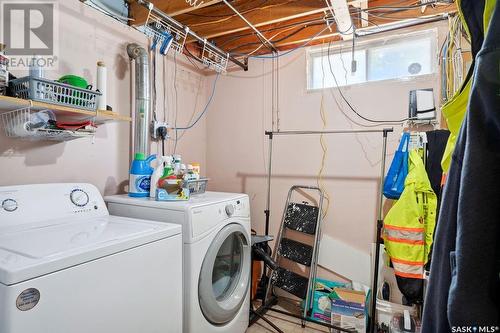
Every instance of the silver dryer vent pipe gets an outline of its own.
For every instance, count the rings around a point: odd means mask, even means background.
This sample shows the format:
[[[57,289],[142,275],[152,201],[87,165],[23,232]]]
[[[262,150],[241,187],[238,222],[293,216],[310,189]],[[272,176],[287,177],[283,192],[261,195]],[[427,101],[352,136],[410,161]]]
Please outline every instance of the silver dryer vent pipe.
[[[150,102],[151,89],[150,88],[150,73],[148,52],[142,47],[135,43],[132,43],[127,45],[127,52],[131,60],[135,60],[135,118],[134,141],[134,151],[133,158],[135,159],[139,153],[146,159],[149,155],[149,129],[151,109]]]

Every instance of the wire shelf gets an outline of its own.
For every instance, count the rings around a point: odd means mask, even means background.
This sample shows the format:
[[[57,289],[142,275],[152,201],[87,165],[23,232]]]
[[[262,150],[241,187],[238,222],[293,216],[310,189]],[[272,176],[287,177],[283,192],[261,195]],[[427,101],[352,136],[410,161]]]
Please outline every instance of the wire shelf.
[[[224,73],[226,72],[229,56],[229,52],[225,56],[221,56],[220,53],[213,49],[209,43],[205,39],[202,53],[202,57],[203,64],[214,70],[219,73]]]
[[[95,133],[95,129],[90,131],[73,131],[47,127],[45,120],[41,119],[36,119],[40,113],[52,114],[52,111],[48,110],[38,111],[33,110],[29,107],[6,112],[1,114],[0,115],[1,124],[7,137],[18,138],[33,141],[41,141],[45,140],[56,141],[68,141],[85,137],[93,137]]]
[[[172,38],[172,42],[170,48],[180,54],[183,50],[186,40],[188,32],[188,28],[180,29],[166,22],[159,17],[153,13],[149,13],[146,23],[143,28],[146,35],[153,40],[153,44],[157,45],[161,47],[167,38]]]

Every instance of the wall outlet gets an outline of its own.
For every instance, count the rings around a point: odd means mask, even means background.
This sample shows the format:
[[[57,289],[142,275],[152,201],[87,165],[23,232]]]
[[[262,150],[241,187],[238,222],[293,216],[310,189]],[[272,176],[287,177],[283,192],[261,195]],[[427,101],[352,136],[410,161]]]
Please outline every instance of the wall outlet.
[[[164,122],[154,121],[151,124],[151,136],[153,140],[161,140],[162,138],[162,133],[164,133],[164,139],[166,139],[169,137],[168,132],[169,127],[167,123]]]

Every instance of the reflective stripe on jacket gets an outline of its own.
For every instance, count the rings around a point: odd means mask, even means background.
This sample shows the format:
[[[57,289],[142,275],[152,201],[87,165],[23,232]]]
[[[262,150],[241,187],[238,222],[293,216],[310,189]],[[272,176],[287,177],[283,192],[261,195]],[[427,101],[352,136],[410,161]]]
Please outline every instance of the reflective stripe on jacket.
[[[417,150],[411,150],[409,157],[409,171],[405,183],[405,188],[400,198],[394,205],[385,217],[383,235],[386,250],[391,260],[397,276],[409,278],[423,278],[423,266],[427,263],[434,232],[437,204],[437,198],[431,187],[423,162]]]

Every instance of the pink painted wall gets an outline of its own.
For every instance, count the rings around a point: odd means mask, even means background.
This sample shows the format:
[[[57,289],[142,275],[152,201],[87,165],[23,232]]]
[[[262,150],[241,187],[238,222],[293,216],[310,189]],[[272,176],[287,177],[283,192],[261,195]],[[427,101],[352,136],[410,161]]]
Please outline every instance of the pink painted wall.
[[[210,187],[217,190],[248,193],[251,199],[252,215],[252,227],[262,234],[264,230],[264,215],[266,195],[266,177],[268,158],[268,141],[263,132],[271,129],[271,71],[272,61],[268,59],[254,59],[249,62],[249,72],[235,72],[219,78],[216,95],[208,117],[207,154],[208,174],[211,179]],[[330,197],[329,211],[324,226],[325,234],[368,255],[374,236],[379,182],[382,138],[382,134],[326,135],[325,140],[328,150],[324,174],[324,186]],[[323,98],[328,129],[350,129],[359,127],[347,120],[334,100],[333,95],[340,101],[340,97],[335,89],[308,92],[306,88],[306,50],[300,50],[280,58],[279,91],[279,114],[281,130],[322,130],[320,107]],[[294,184],[316,185],[322,157],[322,151],[318,136],[278,137],[274,138],[272,191],[271,196],[271,233],[276,236],[288,190]],[[409,80],[395,80],[351,86],[343,89],[344,93],[358,111],[368,117],[379,119],[401,119],[407,117],[409,91],[418,88],[434,88],[437,104],[439,88],[439,74],[433,74]],[[395,132],[389,136],[388,154],[393,154],[401,132],[402,126],[395,126]],[[344,102],[339,103],[342,108],[352,119],[358,119]],[[440,41],[445,33],[446,23],[439,23]]]
[[[32,142],[6,138],[2,132],[0,136],[0,185],[6,185],[53,182],[89,182],[95,184],[105,194],[113,194],[120,190],[127,183],[130,158],[131,124],[127,122],[114,122],[99,127],[94,143],[87,139],[80,139],[68,142]],[[146,47],[148,41],[144,35],[74,0],[72,1],[59,1],[59,51],[59,71],[46,72],[46,78],[55,79],[65,74],[71,73],[86,77],[88,81],[95,84],[96,62],[101,59],[108,65],[108,104],[112,105],[115,111],[123,115],[132,115],[131,92],[132,92],[131,67],[125,48],[128,42],[136,42]],[[184,65],[184,56],[179,56],[177,70],[178,124],[182,126],[186,125],[194,112],[199,113],[206,100],[206,78]],[[167,118],[173,122],[175,111],[175,89],[173,89],[174,67],[172,56],[167,61],[159,57],[157,71],[158,119]],[[206,127],[204,119],[196,127],[185,134],[179,142],[178,150],[188,161],[198,161],[205,165],[206,161]],[[15,75],[20,77],[28,73],[16,71]],[[164,99],[163,81],[166,85],[166,98]],[[152,152],[156,151],[157,145],[152,143]],[[172,145],[168,145],[168,151],[172,151]]]

